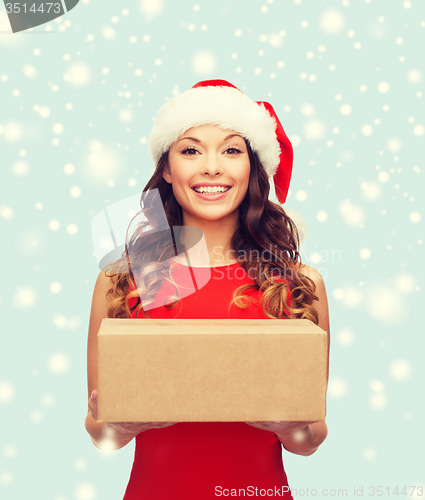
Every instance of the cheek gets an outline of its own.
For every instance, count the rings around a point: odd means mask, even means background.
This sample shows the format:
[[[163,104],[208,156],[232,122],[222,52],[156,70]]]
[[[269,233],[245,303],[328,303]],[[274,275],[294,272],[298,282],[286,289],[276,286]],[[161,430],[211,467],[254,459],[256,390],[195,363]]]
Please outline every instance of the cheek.
[[[250,168],[249,164],[244,166],[238,176],[238,182],[241,186],[248,187],[249,183],[250,173]]]
[[[180,204],[185,202],[189,195],[187,191],[190,187],[190,177],[188,172],[185,172],[186,169],[178,168],[180,167],[177,163],[174,167],[172,175],[172,186],[173,192],[177,200]]]
[[[249,184],[249,175],[244,174],[244,175],[234,179],[236,180],[238,186],[237,201],[239,204],[244,199],[248,190]]]
[[[185,170],[182,165],[179,164],[179,162],[174,162],[171,168],[170,167],[172,181],[173,185],[174,186],[178,189],[179,188],[186,182],[187,182],[187,179],[184,174]]]

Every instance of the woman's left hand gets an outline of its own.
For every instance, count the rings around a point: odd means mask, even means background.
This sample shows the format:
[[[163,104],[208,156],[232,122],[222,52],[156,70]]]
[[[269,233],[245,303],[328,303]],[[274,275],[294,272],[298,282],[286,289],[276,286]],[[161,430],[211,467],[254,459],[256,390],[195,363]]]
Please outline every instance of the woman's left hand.
[[[258,428],[276,433],[280,439],[286,440],[299,441],[303,440],[305,434],[309,432],[309,425],[315,422],[312,421],[254,421],[250,422],[244,422],[247,424]]]

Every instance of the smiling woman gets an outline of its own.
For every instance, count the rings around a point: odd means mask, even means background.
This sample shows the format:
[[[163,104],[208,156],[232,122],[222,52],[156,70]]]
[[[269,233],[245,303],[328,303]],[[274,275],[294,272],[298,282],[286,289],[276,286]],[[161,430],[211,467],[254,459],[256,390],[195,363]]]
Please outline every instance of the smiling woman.
[[[208,232],[207,228],[223,226],[236,228],[240,204],[246,195],[250,174],[250,162],[245,141],[239,134],[234,133],[229,135],[228,130],[224,130],[216,125],[203,125],[188,130],[183,137],[171,145],[168,154],[168,158],[164,168],[163,177],[172,187],[173,193],[182,210],[183,226],[194,226]]]
[[[143,191],[141,202],[150,227],[156,229],[158,216],[148,204],[148,195],[155,191],[160,195],[169,227],[200,228],[207,248],[206,265],[197,267],[195,249],[186,247],[185,255],[199,274],[207,265],[210,281],[189,295],[183,293],[182,278],[188,270],[176,259],[176,249],[182,241],[171,242],[158,231],[152,239],[133,236],[126,247],[125,255],[109,266],[110,274],[102,271],[96,283],[90,319],[88,346],[88,379],[89,409],[85,426],[96,446],[102,447],[106,437],[108,447],[122,448],[135,437],[136,447],[134,461],[124,500],[158,499],[205,500],[216,498],[218,488],[246,491],[250,487],[260,491],[278,490],[277,497],[292,499],[282,460],[282,447],[293,453],[306,456],[315,452],[327,436],[326,422],[97,422],[97,334],[102,318],[200,318],[207,322],[214,318],[266,319],[307,318],[328,332],[328,360],[329,356],[329,323],[326,293],[322,278],[317,271],[301,263],[298,233],[295,225],[282,206],[269,200],[269,178],[273,176],[276,195],[282,205],[286,200],[292,169],[292,147],[270,103],[252,101],[236,87],[221,79],[200,83],[165,103],[159,111],[149,139],[149,146],[156,165],[155,171]],[[132,269],[143,270],[137,277],[128,271],[129,254]]]

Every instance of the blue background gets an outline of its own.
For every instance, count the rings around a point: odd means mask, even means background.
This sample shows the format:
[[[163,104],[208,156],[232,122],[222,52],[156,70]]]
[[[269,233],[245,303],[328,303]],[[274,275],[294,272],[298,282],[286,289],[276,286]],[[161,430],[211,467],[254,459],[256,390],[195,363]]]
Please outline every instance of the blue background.
[[[423,267],[423,253],[424,65],[425,4],[420,1],[262,1],[199,2],[150,0],[118,2],[83,1],[64,16],[27,32],[12,34],[3,4],[0,8],[0,157],[1,179],[0,218],[3,270],[0,288],[1,334],[0,365],[0,493],[1,499],[86,500],[122,498],[129,477],[135,442],[116,452],[99,451],[83,428],[87,409],[86,348],[92,290],[99,271],[91,237],[91,221],[95,214],[115,202],[140,193],[154,169],[146,143],[155,115],[165,100],[207,78],[226,78],[253,99],[271,102],[294,146],[294,171],[286,206],[303,214],[309,232],[301,250],[303,262],[317,268],[325,279],[329,301],[331,325],[331,357],[327,415],[329,435],[314,456],[302,457],[284,451],[284,465],[295,497],[323,495],[322,489],[347,489],[346,498],[357,498],[353,490],[363,487],[363,497],[373,496],[371,486],[382,486],[383,498],[410,498],[411,487],[404,496],[394,493],[395,487],[424,486],[424,386]],[[417,488],[411,497],[421,498]]]

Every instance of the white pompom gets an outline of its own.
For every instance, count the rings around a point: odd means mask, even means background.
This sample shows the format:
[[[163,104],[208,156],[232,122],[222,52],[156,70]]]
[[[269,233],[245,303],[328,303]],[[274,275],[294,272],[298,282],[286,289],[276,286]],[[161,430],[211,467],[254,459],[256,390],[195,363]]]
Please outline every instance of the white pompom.
[[[299,212],[282,206],[282,207],[285,211],[286,214],[292,219],[296,226],[299,234],[300,242],[301,243],[303,243],[308,233],[308,229],[305,221],[301,213]]]

